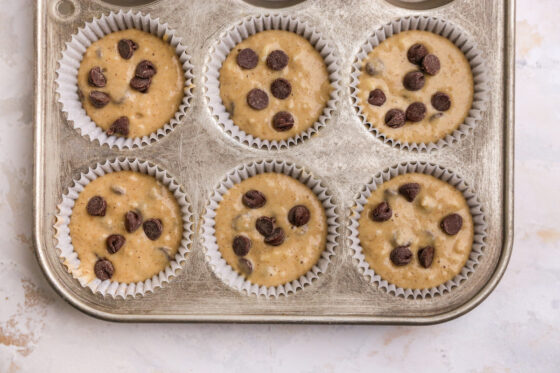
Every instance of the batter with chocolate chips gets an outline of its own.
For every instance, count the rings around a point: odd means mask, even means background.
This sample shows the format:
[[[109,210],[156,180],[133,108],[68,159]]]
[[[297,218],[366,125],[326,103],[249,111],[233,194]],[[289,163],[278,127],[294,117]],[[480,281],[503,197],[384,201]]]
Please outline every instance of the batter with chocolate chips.
[[[447,183],[432,176],[418,173],[411,173],[395,177],[379,186],[371,195],[360,217],[358,230],[360,242],[366,260],[372,269],[386,281],[400,287],[414,289],[424,289],[438,286],[452,279],[461,271],[469,257],[473,243],[474,229],[473,222],[469,207],[462,193]]]
[[[368,122],[390,138],[411,143],[423,143],[436,142],[450,134],[463,123],[468,114],[473,102],[474,86],[473,78],[469,62],[462,52],[448,39],[431,32],[414,30],[399,33],[385,40],[372,50],[362,64],[362,72],[359,77],[358,92],[359,101]]]
[[[233,48],[221,67],[220,74],[220,95],[223,103],[235,124],[248,134],[267,140],[285,140],[305,131],[316,122],[328,102],[332,88],[329,79],[329,75],[323,58],[306,39],[292,32],[276,30],[258,32],[246,39]]]
[[[184,95],[184,73],[174,48],[162,39],[148,33],[134,29],[129,29],[109,34],[88,46],[78,71],[78,86],[84,108],[87,114],[95,123],[109,134],[133,138],[149,135],[165,125],[176,114]]]
[[[306,273],[317,263],[326,245],[327,227],[326,215],[321,203],[315,194],[304,184],[284,174],[266,173],[254,176],[235,185],[226,192],[216,211],[215,223],[216,237],[220,252],[227,263],[252,283],[267,286],[277,286],[297,279]]]
[[[183,234],[182,217],[179,205],[169,189],[151,176],[130,171],[122,171],[107,174],[94,180],[85,187],[78,197],[73,208],[69,226],[71,241],[80,261],[80,272],[89,282],[95,278],[125,283],[132,283],[148,279],[165,269],[178,251]]]

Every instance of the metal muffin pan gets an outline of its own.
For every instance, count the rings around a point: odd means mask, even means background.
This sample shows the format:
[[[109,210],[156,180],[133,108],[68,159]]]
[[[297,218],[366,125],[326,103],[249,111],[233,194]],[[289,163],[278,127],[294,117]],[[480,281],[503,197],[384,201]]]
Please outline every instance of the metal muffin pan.
[[[283,7],[266,0],[158,0],[142,5],[122,8],[114,3],[131,5],[131,0],[37,0],[35,16],[35,106],[34,233],[37,258],[49,282],[64,299],[83,312],[106,320],[142,322],[275,322],[308,323],[419,324],[443,322],[464,314],[480,304],[495,288],[506,268],[511,252],[513,236],[513,143],[515,2],[510,0],[346,0],[342,2],[325,0],[288,1],[296,5]],[[55,250],[54,223],[58,204],[74,178],[94,164],[117,157],[135,157],[156,163],[171,173],[182,184],[192,203],[195,217],[194,243],[183,270],[169,284],[144,297],[123,299],[104,298],[83,287],[67,272]],[[201,218],[214,187],[228,171],[241,164],[263,159],[286,160],[304,167],[322,180],[336,198],[341,234],[331,266],[316,282],[292,295],[269,299],[243,294],[231,289],[217,278],[205,260],[201,238]],[[65,45],[83,24],[103,14],[120,9],[138,11],[168,23],[182,40],[194,66],[194,96],[186,116],[173,132],[156,143],[139,149],[121,151],[89,141],[70,126],[62,115],[55,91],[56,67]],[[443,296],[413,300],[391,295],[369,283],[351,260],[347,228],[351,208],[361,187],[380,171],[401,162],[418,160],[434,163],[454,171],[468,183],[482,203],[488,224],[485,254],[477,270],[461,285]],[[371,33],[391,20],[410,15],[427,15],[444,19],[464,29],[476,42],[487,63],[490,99],[487,110],[475,131],[457,144],[432,152],[414,152],[392,148],[375,138],[361,123],[351,103],[349,85],[351,68],[358,50]],[[267,151],[248,147],[230,138],[211,116],[204,94],[204,73],[211,48],[226,30],[248,15],[273,14],[295,15],[312,25],[334,44],[340,57],[342,90],[333,118],[318,134],[298,145],[282,150]]]

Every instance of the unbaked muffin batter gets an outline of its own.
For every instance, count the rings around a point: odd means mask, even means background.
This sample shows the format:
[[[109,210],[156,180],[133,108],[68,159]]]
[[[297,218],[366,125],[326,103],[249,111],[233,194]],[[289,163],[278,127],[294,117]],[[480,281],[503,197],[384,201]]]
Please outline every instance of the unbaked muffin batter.
[[[323,58],[306,39],[292,32],[276,30],[269,30],[252,35],[233,48],[221,67],[220,74],[220,95],[226,109],[230,114],[233,122],[245,132],[261,139],[274,140],[285,140],[305,131],[317,121],[329,99],[331,88],[327,69]],[[248,105],[247,98],[250,91],[256,87],[268,96],[268,103],[257,110]],[[287,56],[287,65],[279,64],[271,68],[267,62],[269,55],[275,51],[283,51],[284,60]],[[291,114],[293,121],[287,126],[283,120],[281,129],[275,128],[273,124],[274,117],[279,111]],[[286,82],[279,83],[280,98],[275,97],[272,91],[273,82],[279,78],[287,81],[291,87],[291,92],[286,87]],[[246,59],[239,64],[239,54],[246,49],[250,49],[253,53],[246,51]]]
[[[129,127],[127,137],[133,138],[148,135],[162,127],[176,114],[184,95],[184,73],[174,48],[164,40],[148,33],[133,28],[109,34],[89,46],[85,53],[78,72],[78,86],[82,96],[82,104],[88,116],[99,126],[107,131],[116,120],[123,116],[129,119]],[[136,76],[137,66],[143,61],[150,61],[156,70],[145,93],[131,87],[131,82]],[[101,107],[97,107],[90,101],[90,95],[94,90],[109,95],[108,103]],[[136,45],[136,49],[129,48],[129,59],[123,58],[118,46],[120,40],[132,40]],[[100,69],[105,78],[97,77],[98,84],[91,84],[90,71],[96,67]],[[104,80],[106,85],[98,83]],[[123,135],[117,132],[110,134]],[[97,106],[101,106],[104,102],[100,102]]]
[[[411,173],[398,176],[384,183],[372,193],[359,219],[359,238],[366,260],[374,271],[388,282],[404,288],[419,289],[434,287],[444,283],[456,276],[464,266],[471,252],[474,231],[472,218],[466,200],[460,192],[450,185],[432,176],[416,173]],[[425,247],[433,247],[433,262],[426,268],[421,265],[418,252]],[[394,261],[404,258],[392,258],[392,254],[398,256],[400,248],[407,247],[412,256],[403,257],[410,262],[396,265]],[[443,220],[457,213],[462,219],[462,227],[448,225],[443,226]],[[413,197],[413,202],[408,202],[406,191],[399,190],[402,186],[413,182],[420,186],[408,197]],[[378,221],[373,220],[374,210],[382,202],[388,203],[391,211],[389,219],[387,210],[378,211],[382,216],[376,216]]]
[[[128,283],[143,281],[150,278],[166,268],[177,252],[180,245],[183,231],[180,207],[169,189],[151,176],[130,171],[112,172],[90,182],[79,195],[73,208],[69,226],[72,244],[79,257],[81,274],[91,281],[96,277],[95,265],[100,260],[109,260],[114,270],[110,279],[117,282]],[[160,219],[162,231],[156,239],[158,231],[151,239],[147,236],[145,223],[153,219]],[[121,235],[126,240],[116,253],[109,252],[107,238],[111,235]],[[131,211],[142,214],[141,220],[137,220],[133,232],[129,232],[125,226],[126,214]],[[92,207],[90,201],[95,197],[101,197],[105,202],[105,211],[97,205]],[[106,267],[102,275],[107,275]],[[148,231],[149,235],[155,233]]]
[[[327,227],[326,217],[322,204],[314,193],[304,184],[284,174],[266,173],[254,176],[235,185],[225,193],[216,211],[216,237],[220,252],[227,263],[244,276],[252,283],[267,286],[277,286],[297,279],[306,273],[317,263],[326,245]],[[263,234],[256,229],[257,221],[260,217],[271,218],[275,221],[269,228],[272,235]],[[239,236],[243,236],[245,241],[250,240],[250,244],[243,248],[245,252],[234,252],[234,239]],[[306,214],[299,216],[300,221],[290,221],[289,212],[296,206],[304,206],[303,211],[307,210]],[[244,201],[245,193],[257,191],[248,205]],[[284,232],[284,240],[274,237],[278,228]],[[267,245],[266,240],[272,243]]]
[[[452,132],[462,124],[472,106],[473,96],[473,79],[470,65],[464,54],[448,39],[431,32],[414,30],[399,33],[387,39],[372,50],[362,64],[362,72],[359,78],[358,93],[359,101],[368,122],[390,138],[411,143],[421,143],[436,142]],[[426,109],[423,118],[419,117],[414,121],[406,120],[406,123],[394,129],[386,124],[386,116],[389,110],[396,109],[406,113],[408,106],[416,102],[424,104]],[[424,72],[420,57],[415,65],[406,57],[409,50],[414,44],[421,44],[427,49],[427,53],[434,55],[439,59],[440,67],[439,71],[433,75]],[[424,74],[425,85],[417,90],[408,90],[403,83],[406,73],[418,71]],[[432,98],[436,93],[445,94],[450,101],[450,106],[440,102],[440,111],[432,105]],[[378,91],[370,96],[375,89],[380,89],[383,95]]]

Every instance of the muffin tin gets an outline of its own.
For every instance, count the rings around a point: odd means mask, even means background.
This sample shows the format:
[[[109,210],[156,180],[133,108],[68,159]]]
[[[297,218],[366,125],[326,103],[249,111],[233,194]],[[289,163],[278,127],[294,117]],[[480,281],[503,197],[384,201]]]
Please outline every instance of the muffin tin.
[[[510,256],[513,232],[513,173],[514,1],[504,0],[351,0],[342,3],[323,0],[290,1],[242,0],[174,0],[138,1],[144,5],[129,0],[38,0],[36,4],[34,227],[36,253],[42,269],[55,290],[69,303],[92,316],[115,321],[172,322],[255,322],[407,324],[426,324],[449,320],[473,309],[494,289],[505,270]],[[55,216],[63,195],[81,173],[98,163],[125,157],[133,157],[153,162],[169,172],[183,187],[192,205],[194,229],[193,242],[183,268],[170,283],[146,296],[121,298],[103,297],[83,287],[67,272],[56,251]],[[191,58],[194,88],[190,107],[173,132],[154,143],[138,148],[121,150],[90,141],[72,128],[62,113],[56,92],[56,72],[66,41],[91,19],[121,10],[144,13],[169,25],[181,40]],[[448,21],[464,30],[483,53],[488,74],[489,104],[474,131],[456,143],[442,149],[426,152],[394,148],[380,141],[365,128],[352,105],[350,85],[352,68],[360,48],[375,30],[399,17],[434,17]],[[339,233],[330,265],[312,284],[290,295],[266,298],[246,294],[232,289],[217,277],[206,260],[202,232],[204,214],[215,187],[226,174],[240,165],[267,160],[293,163],[316,176],[334,196]],[[487,225],[484,254],[476,270],[459,286],[444,294],[422,299],[394,295],[367,281],[352,258],[349,225],[356,199],[362,187],[377,173],[403,162],[429,162],[453,171],[463,179],[476,194],[483,208]],[[267,150],[240,143],[227,134],[212,115],[208,105],[205,76],[213,48],[227,30],[247,17],[267,14],[294,15],[310,24],[334,45],[338,59],[341,89],[332,116],[318,133],[301,143],[279,150]]]

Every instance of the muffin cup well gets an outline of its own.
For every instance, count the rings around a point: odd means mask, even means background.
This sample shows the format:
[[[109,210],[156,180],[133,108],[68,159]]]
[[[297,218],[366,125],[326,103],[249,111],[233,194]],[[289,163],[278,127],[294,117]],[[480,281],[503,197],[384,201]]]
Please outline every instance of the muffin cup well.
[[[58,212],[54,227],[56,232],[55,237],[57,241],[56,249],[65,266],[74,278],[78,279],[82,286],[90,288],[94,293],[98,293],[104,296],[108,295],[114,298],[120,297],[124,298],[142,296],[162,286],[178,273],[192,244],[193,232],[193,216],[190,204],[181,186],[162,168],[149,162],[133,158],[122,158],[100,163],[81,174],[79,178],[74,180],[67,193],[63,195],[61,203],[57,206]],[[80,261],[71,241],[69,225],[73,206],[81,191],[92,181],[106,174],[125,170],[138,172],[149,175],[157,179],[171,191],[179,204],[182,215],[183,227],[183,234],[180,246],[174,258],[165,269],[151,278],[135,283],[121,283],[109,280],[96,279],[89,281],[80,273]]]
[[[474,272],[479,263],[484,251],[487,225],[481,204],[475,194],[461,178],[451,171],[431,163],[421,162],[405,162],[389,168],[375,175],[373,179],[364,186],[358,195],[350,219],[349,234],[350,247],[353,251],[353,258],[366,278],[389,293],[407,298],[411,297],[415,299],[442,295],[458,286]],[[424,289],[412,289],[399,287],[386,281],[373,270],[365,258],[360,242],[358,230],[360,217],[366,203],[372,192],[385,182],[397,176],[408,173],[421,173],[435,177],[449,184],[461,192],[469,207],[474,226],[474,232],[472,248],[468,259],[461,272],[452,279],[438,286]]]
[[[383,142],[395,148],[416,151],[433,151],[455,143],[467,136],[474,128],[480,120],[487,106],[488,96],[487,73],[485,62],[479,49],[467,34],[456,26],[446,21],[432,17],[424,16],[410,16],[397,19],[383,26],[374,32],[361,47],[352,66],[350,87],[351,91],[351,98],[355,109],[360,119],[367,129]],[[428,31],[446,38],[462,51],[470,65],[474,82],[473,102],[468,114],[462,124],[451,133],[436,142],[422,143],[402,142],[386,135],[370,123],[364,113],[358,95],[358,87],[361,70],[362,62],[372,50],[385,40],[401,32],[410,30]]]
[[[218,41],[211,49],[205,76],[206,89],[205,94],[212,115],[227,134],[243,144],[261,149],[280,149],[301,143],[315,134],[330,121],[340,92],[339,71],[339,64],[334,46],[329,42],[317,31],[306,22],[292,16],[278,15],[261,15],[257,16],[250,16],[232,27],[219,37]],[[322,113],[314,124],[306,130],[286,140],[271,140],[261,139],[245,132],[233,122],[220,97],[220,70],[224,61],[235,46],[250,36],[265,30],[283,30],[292,32],[307,39],[323,58],[328,72],[332,90],[328,101]]]
[[[157,19],[153,19],[148,15],[137,13],[120,11],[117,13],[111,12],[87,23],[74,34],[70,42],[66,43],[66,48],[58,62],[57,76],[56,81],[57,86],[58,100],[62,106],[62,111],[69,123],[92,141],[97,140],[100,144],[115,147],[121,150],[125,148],[135,148],[154,143],[172,131],[185,116],[185,112],[190,105],[193,87],[193,67],[190,62],[190,58],[180,40],[168,26]],[[143,137],[129,138],[110,135],[104,130],[93,122],[84,109],[78,93],[78,70],[85,51],[92,43],[111,33],[132,28],[150,33],[162,39],[174,47],[184,72],[184,95],[181,103],[173,118],[156,131]]]
[[[215,274],[225,283],[238,291],[268,298],[294,293],[305,286],[310,284],[326,271],[333,255],[339,234],[339,226],[335,203],[331,194],[319,179],[301,167],[289,162],[268,160],[264,161],[253,162],[237,167],[226,175],[215,188],[206,207],[206,212],[203,218],[202,233],[206,258]],[[278,173],[287,175],[299,181],[311,189],[321,202],[325,211],[327,220],[327,229],[326,246],[317,263],[305,274],[298,279],[278,286],[268,287],[254,284],[247,280],[230,266],[223,258],[219,250],[215,235],[215,222],[216,210],[224,195],[230,188],[244,180],[256,175],[265,173]]]

